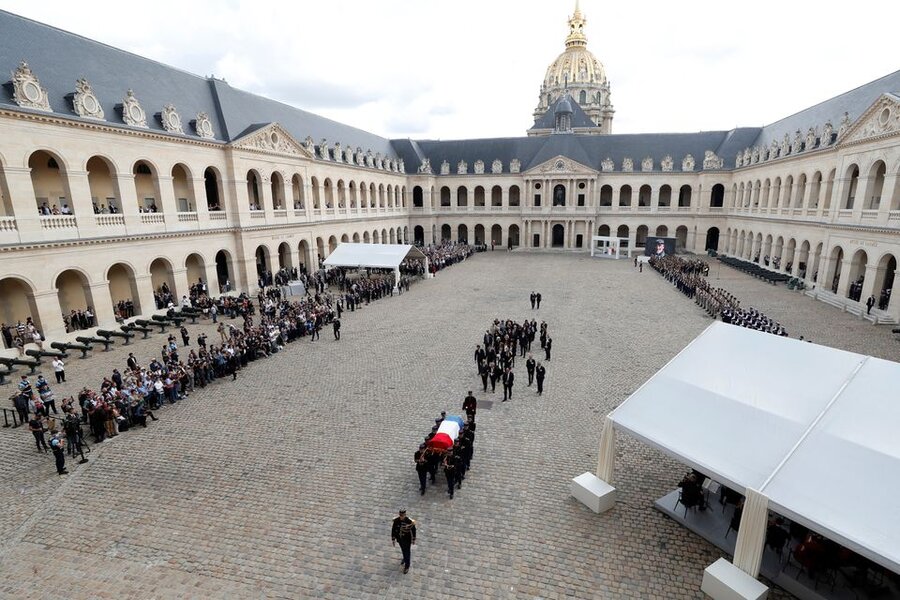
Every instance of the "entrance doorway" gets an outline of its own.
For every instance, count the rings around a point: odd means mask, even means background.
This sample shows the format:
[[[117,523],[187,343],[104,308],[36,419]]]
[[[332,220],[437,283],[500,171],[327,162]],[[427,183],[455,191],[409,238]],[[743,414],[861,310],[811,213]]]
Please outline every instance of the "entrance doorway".
[[[565,236],[564,225],[558,224],[553,226],[552,231],[552,247],[556,248],[564,246],[564,234]]]

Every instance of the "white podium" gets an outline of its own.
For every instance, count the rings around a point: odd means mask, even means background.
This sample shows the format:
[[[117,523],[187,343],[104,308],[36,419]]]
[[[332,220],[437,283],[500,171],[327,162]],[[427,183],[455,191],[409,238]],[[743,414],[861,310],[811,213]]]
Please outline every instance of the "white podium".
[[[701,590],[715,600],[763,600],[767,597],[769,588],[725,559],[721,558],[705,569],[702,581]]]
[[[572,479],[571,488],[571,495],[584,504],[589,508],[596,513],[605,512],[614,506],[616,498],[616,489],[604,481],[596,477],[593,473],[586,472]]]

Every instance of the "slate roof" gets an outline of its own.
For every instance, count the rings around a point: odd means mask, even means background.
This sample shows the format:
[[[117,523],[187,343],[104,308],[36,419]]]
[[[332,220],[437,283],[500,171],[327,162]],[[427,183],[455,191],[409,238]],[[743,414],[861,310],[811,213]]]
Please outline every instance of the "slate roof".
[[[531,130],[544,129],[554,130],[556,123],[555,116],[556,110],[559,104],[568,96],[570,109],[572,109],[571,124],[572,128],[591,128],[597,126],[590,118],[576,101],[569,96],[564,94],[553,103],[544,114],[535,121]]]

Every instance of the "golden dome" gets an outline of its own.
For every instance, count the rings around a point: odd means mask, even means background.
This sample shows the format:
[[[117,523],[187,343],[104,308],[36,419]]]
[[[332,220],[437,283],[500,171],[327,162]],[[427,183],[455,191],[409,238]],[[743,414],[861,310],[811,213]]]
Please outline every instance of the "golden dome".
[[[602,65],[587,48],[587,39],[584,33],[584,27],[586,20],[580,10],[577,0],[575,10],[568,21],[569,27],[569,32],[565,43],[566,49],[547,69],[544,80],[544,88],[564,87],[568,84],[600,84],[605,83],[606,79],[605,71]]]

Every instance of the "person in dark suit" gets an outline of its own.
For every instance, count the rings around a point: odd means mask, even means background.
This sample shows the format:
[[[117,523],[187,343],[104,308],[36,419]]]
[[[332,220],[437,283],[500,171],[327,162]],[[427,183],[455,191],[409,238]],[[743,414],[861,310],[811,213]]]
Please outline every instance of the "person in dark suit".
[[[474,358],[476,365],[480,365],[482,361],[486,358],[486,354],[484,349],[480,345],[476,345],[476,349],[474,353]]]
[[[473,394],[471,390],[470,390],[464,400],[462,407],[466,414],[469,421],[473,421],[476,415],[477,409],[477,401]]]
[[[537,293],[536,296],[536,308],[539,309],[541,303],[542,297],[540,293]]]
[[[529,352],[528,358],[526,361],[526,368],[528,376],[528,387],[532,384],[535,372],[536,362],[532,355]]]
[[[546,340],[545,349],[545,354],[546,354],[545,358],[546,362],[551,360],[551,356],[552,338],[548,336]]]
[[[537,391],[538,395],[542,395],[543,387],[545,376],[546,370],[544,366],[539,362],[536,367],[536,371]]]
[[[504,372],[502,380],[504,392],[504,402],[512,398],[512,390],[515,378],[514,374],[508,366],[505,372]]]
[[[536,295],[534,291],[532,291],[530,295],[530,299],[531,309],[533,310],[535,307],[536,299]]]
[[[483,385],[483,391],[487,392],[488,381],[490,370],[486,361],[482,361],[479,365],[479,374],[481,378]]]
[[[491,389],[492,393],[495,392],[496,383],[498,379],[500,379],[502,372],[500,368],[497,364],[493,363],[489,366],[490,372]]]

